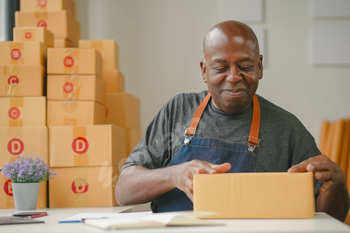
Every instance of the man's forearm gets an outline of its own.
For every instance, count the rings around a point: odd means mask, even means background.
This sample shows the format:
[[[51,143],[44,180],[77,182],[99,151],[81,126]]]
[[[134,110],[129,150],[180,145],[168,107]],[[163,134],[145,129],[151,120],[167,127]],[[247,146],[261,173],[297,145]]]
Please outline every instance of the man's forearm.
[[[332,190],[327,192],[323,194],[319,194],[316,204],[316,211],[320,212],[324,212],[341,221],[344,222],[346,218],[349,208],[349,196],[348,191],[346,185],[344,185],[341,190],[332,191],[334,190]]]
[[[155,199],[161,195],[175,188],[170,179],[171,168],[165,168],[150,170],[140,166],[132,166],[123,170],[120,175],[115,189],[115,194],[117,202],[121,205],[125,205],[145,203]]]

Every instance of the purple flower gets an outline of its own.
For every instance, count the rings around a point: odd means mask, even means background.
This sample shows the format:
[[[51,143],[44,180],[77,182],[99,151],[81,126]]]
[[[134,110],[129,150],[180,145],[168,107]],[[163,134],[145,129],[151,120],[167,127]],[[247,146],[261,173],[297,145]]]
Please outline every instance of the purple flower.
[[[50,179],[52,179],[57,173],[51,173],[47,163],[45,166],[44,161],[37,156],[34,160],[33,155],[29,158],[26,154],[24,158],[23,156],[19,155],[17,160],[13,161],[12,163],[8,163],[4,164],[4,169],[0,172],[4,175],[14,183],[35,183]]]

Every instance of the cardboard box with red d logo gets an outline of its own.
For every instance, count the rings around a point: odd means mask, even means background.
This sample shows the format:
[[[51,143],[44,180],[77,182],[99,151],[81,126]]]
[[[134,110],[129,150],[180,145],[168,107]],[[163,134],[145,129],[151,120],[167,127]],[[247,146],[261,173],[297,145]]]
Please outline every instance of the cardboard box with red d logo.
[[[50,207],[82,207],[105,206],[113,206],[117,205],[114,195],[114,186],[118,177],[119,169],[125,162],[127,157],[126,148],[125,129],[114,125],[95,125],[93,126],[55,126],[49,127],[50,141],[50,167],[52,167],[61,174],[50,181],[49,189],[50,201]]]

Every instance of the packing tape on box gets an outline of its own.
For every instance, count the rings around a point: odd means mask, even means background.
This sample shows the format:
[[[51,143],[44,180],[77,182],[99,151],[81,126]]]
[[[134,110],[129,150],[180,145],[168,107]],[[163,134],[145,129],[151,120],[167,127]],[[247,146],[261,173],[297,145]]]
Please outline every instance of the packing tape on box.
[[[11,42],[10,45],[10,51],[11,51],[9,55],[10,55],[11,59],[11,65],[17,65],[24,64],[24,59],[22,55],[23,49],[23,42]]]
[[[40,27],[38,26],[43,26],[45,25],[40,25],[40,21],[43,20],[47,20],[48,18],[48,13],[41,10],[36,12],[35,13],[35,17],[38,21],[39,19],[38,24],[37,26]]]
[[[24,100],[25,99],[16,97],[17,98],[10,98],[10,108],[8,112],[9,120],[9,127],[19,127],[23,126],[23,119],[18,119],[21,117],[21,113],[20,108],[24,109]]]
[[[4,75],[8,76],[19,75],[20,73],[20,69],[21,71],[20,67],[22,66],[11,65],[9,66],[4,66]]]
[[[63,87],[63,99],[68,100],[78,100],[79,98],[81,87],[81,85],[79,81],[79,75],[71,74],[73,75],[67,75],[65,81],[65,83]]]
[[[8,96],[19,96],[20,94],[20,89],[21,85],[19,84],[7,84],[5,87],[5,95]]]
[[[79,49],[66,49],[65,52],[65,57],[63,61],[64,67],[64,73],[67,74],[74,74],[79,73],[80,54]]]
[[[63,101],[62,103],[62,107],[63,111],[67,112],[68,115],[73,113],[73,112],[77,111],[79,105],[77,101]],[[63,125],[77,125],[78,121],[77,118],[71,118],[68,116],[64,116],[63,123]]]
[[[88,166],[89,164],[89,157],[87,153],[89,147],[89,143],[87,139],[87,131],[86,126],[76,126],[74,127],[73,128],[73,142],[72,144],[73,150],[76,154],[74,156],[74,166]]]
[[[21,127],[8,127],[7,129],[6,136],[12,138],[20,138],[22,133],[22,129],[24,128]]]
[[[75,167],[74,170],[74,180],[72,184],[72,190],[74,193],[74,202],[76,207],[88,207],[89,205],[89,195],[88,193],[89,189],[88,178],[88,169],[85,167]]]
[[[22,41],[35,41],[36,39],[36,29],[30,28],[23,28],[22,39]]]

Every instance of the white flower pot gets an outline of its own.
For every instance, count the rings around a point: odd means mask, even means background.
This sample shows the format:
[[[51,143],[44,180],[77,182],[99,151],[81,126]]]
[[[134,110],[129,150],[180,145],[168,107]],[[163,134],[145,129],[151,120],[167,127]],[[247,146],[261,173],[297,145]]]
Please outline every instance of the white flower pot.
[[[18,210],[36,210],[36,208],[38,196],[39,191],[40,183],[12,183],[12,188],[15,205],[15,209]]]

